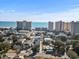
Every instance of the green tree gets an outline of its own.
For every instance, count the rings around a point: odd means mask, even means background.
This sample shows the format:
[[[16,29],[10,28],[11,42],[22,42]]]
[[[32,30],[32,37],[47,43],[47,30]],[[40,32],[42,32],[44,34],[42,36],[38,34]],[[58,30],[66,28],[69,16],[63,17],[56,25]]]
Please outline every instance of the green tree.
[[[13,35],[12,38],[14,44],[17,40],[17,39],[16,35]]]
[[[0,34],[0,42],[3,42],[4,41],[3,36],[4,35]]]
[[[75,40],[79,40],[79,35],[76,35],[72,36],[72,39]]]
[[[63,36],[60,36],[58,37],[61,41],[66,42],[67,38]]]
[[[10,44],[6,42],[4,43],[0,43],[0,54],[3,54],[7,52],[10,48]]]
[[[78,59],[79,57],[77,54],[77,52],[76,54],[73,50],[69,50],[67,53],[67,54],[70,58],[71,59]]]

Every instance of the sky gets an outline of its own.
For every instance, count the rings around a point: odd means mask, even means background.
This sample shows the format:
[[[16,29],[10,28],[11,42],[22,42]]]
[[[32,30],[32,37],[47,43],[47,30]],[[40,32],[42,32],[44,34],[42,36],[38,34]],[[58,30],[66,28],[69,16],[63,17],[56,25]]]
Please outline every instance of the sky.
[[[0,0],[0,21],[19,21],[24,20],[36,22],[43,22],[54,21],[58,21],[62,20],[63,21],[68,21],[66,22],[71,21],[78,21],[79,19],[79,0]]]

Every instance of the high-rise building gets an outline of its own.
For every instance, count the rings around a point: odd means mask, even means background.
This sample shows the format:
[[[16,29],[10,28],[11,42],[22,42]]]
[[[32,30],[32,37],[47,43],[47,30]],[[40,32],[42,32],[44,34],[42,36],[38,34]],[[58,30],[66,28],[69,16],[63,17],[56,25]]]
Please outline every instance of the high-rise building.
[[[49,31],[53,31],[53,22],[48,22],[48,29]]]
[[[64,31],[64,22],[60,21],[59,21],[55,23],[55,30],[58,31]]]
[[[58,31],[70,32],[71,30],[71,23],[70,22],[66,22],[58,21],[60,22],[56,22],[55,25],[55,30]]]
[[[71,24],[71,34],[75,34],[75,35],[79,34],[79,21],[75,22],[72,21]]]
[[[31,22],[23,21],[17,21],[17,30],[31,30]]]
[[[23,26],[21,21],[17,21],[17,28],[18,30],[23,28],[21,27]]]
[[[71,30],[71,26],[70,22],[64,22],[64,32],[70,32]]]
[[[70,22],[66,22],[58,21],[60,22],[56,22],[55,25],[55,30],[58,31],[71,32],[72,36],[74,33],[75,35],[79,34],[79,21],[75,22],[74,21]]]

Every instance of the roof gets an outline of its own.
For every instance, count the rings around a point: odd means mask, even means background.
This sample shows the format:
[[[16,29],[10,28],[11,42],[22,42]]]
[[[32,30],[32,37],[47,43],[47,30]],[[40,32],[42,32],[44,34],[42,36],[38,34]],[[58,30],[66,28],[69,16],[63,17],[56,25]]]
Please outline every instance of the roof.
[[[67,35],[63,33],[59,33],[59,34],[55,36],[62,36],[67,37]]]
[[[51,41],[53,40],[50,38],[44,38],[44,40]]]
[[[16,56],[18,54],[14,53],[6,53],[7,56],[12,58]]]
[[[10,49],[9,51],[8,49],[8,53],[15,53],[17,51],[15,50]]]

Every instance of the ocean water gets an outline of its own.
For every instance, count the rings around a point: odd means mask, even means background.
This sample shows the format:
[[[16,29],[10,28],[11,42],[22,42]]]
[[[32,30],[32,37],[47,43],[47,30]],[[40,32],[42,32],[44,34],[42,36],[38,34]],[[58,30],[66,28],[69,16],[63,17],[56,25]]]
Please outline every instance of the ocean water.
[[[17,23],[15,22],[4,21],[0,21],[0,27],[17,27]],[[32,22],[32,28],[39,27],[47,27],[48,25],[48,23],[46,22]]]

